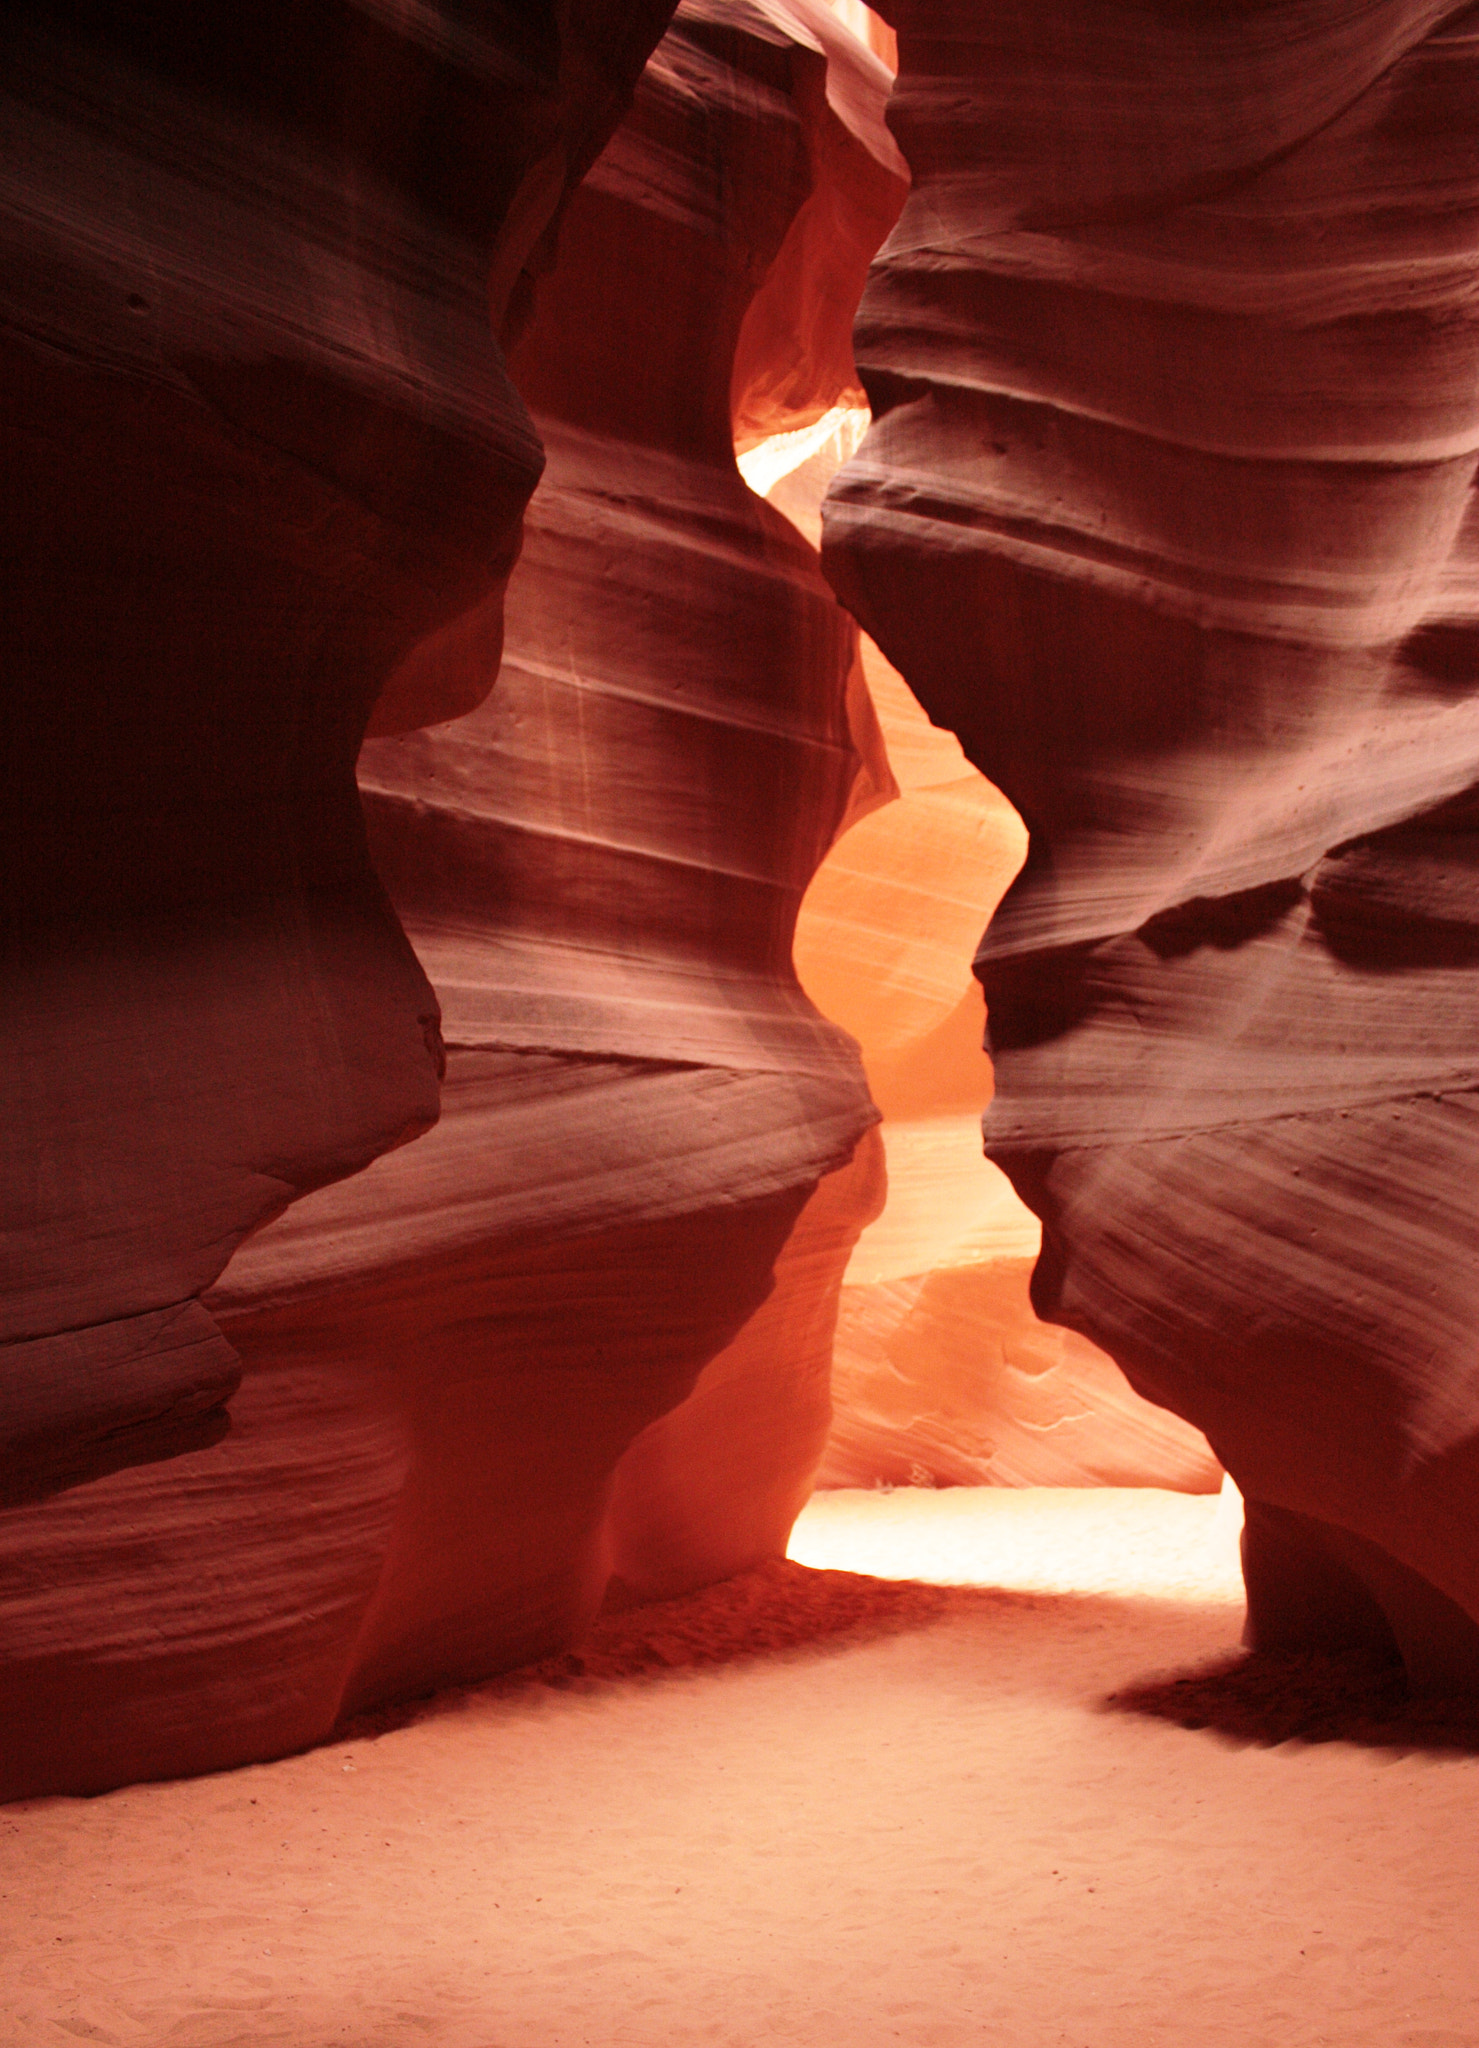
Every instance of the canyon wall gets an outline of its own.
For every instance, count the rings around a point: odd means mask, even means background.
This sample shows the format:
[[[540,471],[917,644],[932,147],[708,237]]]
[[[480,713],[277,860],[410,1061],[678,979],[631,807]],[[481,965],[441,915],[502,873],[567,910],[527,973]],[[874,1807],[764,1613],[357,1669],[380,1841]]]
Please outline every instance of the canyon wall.
[[[496,614],[541,453],[494,336],[576,179],[605,142],[670,9],[571,1],[534,26],[492,7],[445,19],[429,8],[396,16],[346,0],[255,7],[229,30],[192,5],[58,7],[23,3],[5,11],[1,315],[8,457],[3,554],[8,641],[3,772],[5,1143],[0,1278],[0,1469],[9,1501],[219,1438],[240,1365],[199,1298],[246,1235],[293,1201],[426,1130],[437,1117],[437,1005],[367,859],[353,766],[372,705],[427,640]]]
[[[251,106],[184,18],[172,46],[85,47],[109,121],[135,106],[127,177],[33,152],[38,199],[15,232],[69,231],[123,293],[96,366],[46,337],[17,344],[36,375],[78,384],[24,416],[43,504],[27,724],[60,813],[34,871],[86,897],[28,939],[49,1011],[29,1018],[36,1144],[18,1160],[56,1284],[68,1340],[91,1308],[63,1290],[83,1273],[114,1324],[148,1286],[155,1364],[93,1347],[42,1378],[13,1351],[12,1507],[0,1516],[0,1797],[220,1767],[318,1740],[347,1712],[517,1663],[569,1641],[599,1604],[698,1583],[780,1549],[822,1449],[829,1322],[850,1243],[879,1200],[874,1117],[853,1046],[802,997],[788,958],[796,902],[837,824],[887,780],[856,680],[855,635],[793,531],[746,490],[733,466],[731,404],[762,428],[816,417],[839,396],[851,302],[902,189],[881,113],[887,75],[818,5],[695,0],[649,67],[627,120],[572,199],[661,25],[652,9],[572,7],[526,48],[426,12],[392,34],[352,7],[262,21]],[[78,55],[35,29],[25,102],[62,121]],[[537,425],[507,380],[487,323],[489,261],[495,308]],[[543,437],[549,455],[521,566],[509,575]]]
[[[1068,9],[891,0],[902,66],[889,116],[915,180],[901,221],[872,274],[855,337],[875,425],[829,498],[823,561],[844,602],[1027,823],[1030,852],[980,948],[998,1090],[986,1122],[988,1149],[1044,1223],[1035,1305],[1107,1349],[1141,1392],[1201,1427],[1249,1499],[1245,1552],[1253,1642],[1394,1642],[1424,1681],[1479,1683],[1479,1398],[1473,1208],[1479,996],[1479,596],[1476,501],[1479,10],[1416,0],[1193,9],[1107,0]]]

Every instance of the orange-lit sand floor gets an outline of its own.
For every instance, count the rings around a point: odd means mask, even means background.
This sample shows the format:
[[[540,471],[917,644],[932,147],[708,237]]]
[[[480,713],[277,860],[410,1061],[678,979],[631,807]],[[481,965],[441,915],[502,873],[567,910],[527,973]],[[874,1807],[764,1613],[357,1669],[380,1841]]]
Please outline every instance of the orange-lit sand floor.
[[[685,2048],[688,2043],[1027,2048],[1472,2047],[1479,2039],[1479,1760],[1456,1721],[1401,1715],[1374,1676],[1349,1678],[1345,1740],[1273,1742],[1299,1715],[1300,1673],[1215,1678],[1196,1690],[1150,1692],[1151,1712],[1105,1707],[1107,1695],[1231,1654],[1240,1625],[1231,1501],[1156,1493],[900,1492],[821,1496],[802,1520],[794,1551],[815,1563],[977,1581],[975,1587],[895,1586],[781,1564],[714,1593],[610,1621],[584,1658],[438,1700],[331,1748],[227,1776],[0,1808],[0,2043],[161,2048],[421,2048]]]

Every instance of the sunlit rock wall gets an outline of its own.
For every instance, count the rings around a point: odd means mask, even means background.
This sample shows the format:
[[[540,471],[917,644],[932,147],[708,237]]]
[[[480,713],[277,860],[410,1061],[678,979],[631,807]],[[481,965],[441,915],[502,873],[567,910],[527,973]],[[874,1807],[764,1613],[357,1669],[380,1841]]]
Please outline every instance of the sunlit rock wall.
[[[109,907],[110,959],[54,980],[90,1065],[24,1036],[75,1156],[97,1256],[56,1253],[55,1270],[136,1289],[140,1262],[171,1259],[206,1302],[188,1313],[243,1379],[224,1439],[0,1514],[0,1795],[215,1768],[311,1742],[356,1707],[517,1662],[571,1639],[617,1572],[621,1598],[723,1572],[779,1546],[822,1446],[819,1360],[850,1238],[878,1201],[871,1110],[852,1046],[805,1003],[789,969],[790,918],[813,865],[861,784],[848,707],[854,637],[797,538],[733,472],[730,385],[745,313],[817,194],[837,222],[897,203],[886,135],[859,140],[849,92],[881,106],[877,66],[813,9],[691,8],[565,225],[566,248],[524,330],[518,369],[550,440],[549,474],[509,602],[507,674],[488,704],[502,632],[499,599],[540,446],[487,335],[487,261],[456,209],[484,204],[462,150],[525,151],[497,189],[531,268],[549,268],[548,222],[633,79],[641,10],[572,10],[563,42],[508,54],[408,16],[406,64],[373,68],[362,105],[333,65],[381,44],[378,16],[338,13],[301,91],[306,190],[260,174],[293,216],[255,222],[261,333],[219,344],[201,330],[246,316],[208,264],[229,262],[240,134],[203,85],[208,151],[167,93],[148,100],[171,159],[219,198],[169,202],[138,176],[76,175],[118,248],[120,189],[158,241],[203,222],[179,314],[198,346],[184,390],[168,356],[75,373],[98,423],[167,394],[214,453],[137,428],[133,484],[87,564],[140,644],[69,701],[57,641],[83,632],[80,571],[34,652],[37,745],[74,718],[101,788],[111,743],[136,809],[54,776],[63,822],[89,826],[119,890],[167,870],[194,906],[154,951]],[[802,302],[778,419],[827,408],[838,351],[824,316]],[[87,453],[55,408],[32,436],[40,491],[50,442],[64,446],[85,533]],[[239,975],[207,948],[244,904],[273,938]],[[347,278],[338,328],[297,364],[303,301]],[[336,215],[314,120],[343,148],[343,263],[334,268]],[[437,1129],[329,1186],[435,1116],[438,997],[447,1068]],[[451,238],[469,297],[453,321],[433,260]],[[38,1145],[19,1160],[48,1200],[70,1155]],[[394,204],[400,167],[437,185],[428,217]],[[362,775],[378,880],[348,776],[373,704]],[[528,281],[494,237],[496,292],[525,301]],[[59,58],[30,96],[65,103],[71,74]],[[384,349],[359,400],[355,336]],[[177,55],[193,92],[199,40],[182,20]],[[860,281],[869,250],[835,241],[842,268]],[[141,768],[124,747],[136,712],[148,741]],[[483,86],[513,77],[509,106],[486,108]],[[280,836],[253,855],[258,812]],[[143,1159],[118,1120],[153,1134]],[[100,79],[133,75],[111,50]]]
[[[1249,1497],[1250,1630],[1256,1641],[1395,1638],[1419,1675],[1473,1682],[1479,1585],[1475,1259],[1479,616],[1475,542],[1478,11],[1410,0],[1195,9],[1104,0],[1064,11],[948,0],[894,0],[902,69],[890,116],[915,184],[859,315],[858,360],[877,424],[833,489],[824,559],[844,600],[1028,825],[1031,850],[980,951],[998,1084],[987,1145],[1045,1224],[1036,1306],[1108,1349],[1142,1392],[1199,1425]]]
[[[984,1007],[968,968],[982,909],[997,902],[1023,860],[1026,834],[1011,807],[964,759],[954,736],[930,725],[898,675],[867,642],[864,661],[900,798],[856,823],[831,851],[807,896],[798,924],[797,967],[815,1000],[859,1039],[882,1126],[888,1173],[887,1207],[858,1242],[842,1285],[833,1369],[833,1422],[819,1484],[1147,1485],[1215,1491],[1221,1471],[1199,1431],[1136,1394],[1112,1360],[1080,1334],[1038,1320],[1028,1294],[1040,1227],[997,1166],[981,1158],[980,1111],[992,1094],[991,1064],[981,1049]]]

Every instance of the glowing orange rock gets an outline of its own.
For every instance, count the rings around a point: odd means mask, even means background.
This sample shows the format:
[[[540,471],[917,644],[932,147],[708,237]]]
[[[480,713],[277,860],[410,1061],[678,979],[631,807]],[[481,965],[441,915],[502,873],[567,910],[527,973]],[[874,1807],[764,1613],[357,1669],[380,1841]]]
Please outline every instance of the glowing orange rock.
[[[860,1039],[874,1099],[883,1111],[889,1187],[887,1208],[856,1248],[842,1290],[834,1363],[834,1419],[821,1484],[1139,1484],[1215,1490],[1221,1471],[1200,1433],[1136,1395],[1112,1361],[1078,1334],[1042,1324],[1032,1310],[1027,1287],[1040,1230],[999,1169],[980,1156],[980,1112],[992,1089],[991,1064],[980,1047],[985,1013],[968,967],[981,912],[999,898],[1022,861],[1026,836],[1011,806],[965,761],[954,737],[931,726],[896,673],[867,642],[864,662],[901,796],[853,826],[832,850],[808,893],[798,925],[797,966],[813,997]]]
[[[810,884],[796,928],[797,972],[816,1003],[858,1038],[873,1095],[883,1112],[889,1188],[886,1208],[855,1250],[841,1293],[833,1369],[833,1421],[819,1484],[1148,1484],[1204,1490],[1216,1488],[1221,1470],[1200,1432],[1135,1394],[1111,1359],[1078,1335],[1038,1321],[1027,1292],[1040,1229],[998,1168],[981,1159],[979,1113],[992,1091],[991,1064],[982,1049],[983,1004],[968,968],[983,911],[993,907],[1022,863],[1027,838],[1013,809],[965,759],[955,736],[932,726],[896,672],[865,638],[861,663],[887,757],[893,802],[877,776]],[[781,434],[741,455],[744,474],[810,538],[820,539],[820,501],[836,469],[856,450],[868,415],[843,405],[810,428]]]

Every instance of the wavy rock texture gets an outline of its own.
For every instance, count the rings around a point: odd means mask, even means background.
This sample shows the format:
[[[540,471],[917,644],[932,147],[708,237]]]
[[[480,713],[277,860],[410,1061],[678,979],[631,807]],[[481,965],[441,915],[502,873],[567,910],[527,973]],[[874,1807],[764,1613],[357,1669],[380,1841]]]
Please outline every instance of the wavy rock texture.
[[[859,363],[878,423],[833,492],[825,559],[844,600],[1028,823],[1032,848],[980,951],[998,1083],[987,1146],[1045,1222],[1036,1306],[1111,1351],[1139,1389],[1202,1427],[1250,1500],[1246,1547],[1252,1638],[1394,1637],[1419,1675],[1471,1683],[1479,1679],[1474,1190],[1479,640],[1475,499],[1478,10],[1394,0],[1354,10],[1327,0],[1206,10],[1103,3],[1063,12],[897,0],[902,72],[890,117],[916,182],[859,316]]]
[[[899,200],[879,67],[816,7],[691,5],[647,71],[629,118],[568,210],[561,257],[516,355],[550,458],[508,601],[504,674],[489,697],[499,627],[495,591],[407,656],[376,709],[381,728],[487,701],[455,722],[369,741],[360,768],[373,859],[439,993],[447,1047],[441,1123],[424,1138],[301,1200],[243,1246],[205,1300],[245,1368],[229,1437],[195,1456],[113,1476],[0,1519],[8,1657],[0,1700],[4,1795],[219,1767],[319,1739],[342,1713],[526,1660],[572,1639],[616,1573],[621,1600],[702,1581],[781,1549],[823,1445],[826,1341],[849,1245],[879,1200],[872,1111],[852,1044],[802,997],[788,962],[794,908],[860,777],[847,711],[856,640],[804,544],[740,482],[730,438],[730,373],[751,302],[797,286],[781,255],[809,207],[851,225],[821,283],[860,277]],[[831,405],[838,353],[825,308],[795,304],[781,424]]]
[[[633,113],[574,204],[535,327],[513,361],[550,457],[512,596],[500,687],[472,720],[365,749],[360,772],[377,864],[443,1000],[451,1070],[493,1048],[517,1048],[536,1070],[553,1053],[594,1085],[565,1111],[557,1144],[573,1160],[601,1146],[624,1162],[621,1217],[660,1225],[673,1263],[659,1326],[685,1345],[688,1374],[713,1361],[683,1408],[649,1363],[653,1333],[638,1319],[625,1352],[608,1340],[600,1370],[645,1394],[649,1425],[619,1475],[603,1535],[619,1598],[661,1597],[780,1553],[810,1486],[826,1433],[827,1360],[837,1289],[852,1239],[881,1199],[876,1144],[852,1156],[874,1116],[853,1047],[803,996],[790,962],[795,910],[842,816],[873,791],[878,736],[855,684],[856,632],[820,578],[814,553],[748,491],[734,465],[735,420],[785,427],[824,411],[853,380],[848,331],[867,265],[903,198],[895,151],[880,121],[887,75],[820,7],[689,3],[647,71]],[[720,1351],[713,1316],[736,1293],[753,1306],[767,1290],[774,1247],[724,1224],[746,1202],[796,1221],[764,1309]],[[547,1232],[589,1233],[583,1189],[539,1192]],[[621,1289],[620,1252],[591,1236],[582,1255]],[[723,1226],[732,1252],[721,1261],[709,1233]]]
[[[0,335],[9,454],[3,551],[12,654],[6,683],[4,869],[5,1229],[0,1244],[0,1463],[9,1500],[219,1438],[240,1364],[198,1299],[245,1236],[295,1200],[425,1130],[437,1117],[437,1005],[369,866],[352,771],[371,707],[429,641],[495,615],[541,455],[489,325],[489,268],[496,319],[568,189],[608,136],[668,9],[570,4],[535,30],[494,6],[453,13],[269,0],[229,27],[194,6],[8,8],[3,33]]]

